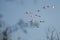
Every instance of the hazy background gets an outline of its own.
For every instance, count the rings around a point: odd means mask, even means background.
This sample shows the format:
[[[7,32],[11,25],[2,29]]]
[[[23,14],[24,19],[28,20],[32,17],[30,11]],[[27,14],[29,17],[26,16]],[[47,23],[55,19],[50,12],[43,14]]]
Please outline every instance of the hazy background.
[[[54,26],[58,32],[60,30],[60,0],[51,0],[49,1],[49,0],[37,0],[35,3],[33,0],[23,0],[23,2],[21,3],[20,0],[11,0],[12,1],[0,0],[0,14],[3,14],[4,18],[3,18],[6,23],[10,25],[13,25],[16,24],[19,21],[20,18],[24,19],[25,21],[31,20],[31,17],[28,15],[25,14],[26,11],[32,11],[33,13],[37,13],[38,14],[41,15],[41,18],[38,18],[36,17],[35,19],[37,19],[37,21],[41,19],[45,20],[45,23],[43,23],[40,25],[40,28],[37,29],[33,29],[33,30],[32,29],[28,29],[28,31],[29,33],[26,35],[22,37],[25,38],[25,36],[26,36],[26,39],[28,39],[28,40],[40,40],[40,39],[44,39],[45,38],[45,32],[47,27],[49,26],[50,27],[50,26]],[[43,6],[49,5],[49,3],[51,3],[50,8],[46,8],[46,9],[44,9],[42,8]],[[39,13],[35,11],[39,9],[41,11]],[[55,6],[55,8],[52,7],[53,4]],[[22,35],[23,33],[21,33]],[[17,34],[17,33],[16,33]],[[20,33],[19,33],[20,34]],[[18,35],[17,35],[18,36]],[[23,40],[24,40],[24,39]]]

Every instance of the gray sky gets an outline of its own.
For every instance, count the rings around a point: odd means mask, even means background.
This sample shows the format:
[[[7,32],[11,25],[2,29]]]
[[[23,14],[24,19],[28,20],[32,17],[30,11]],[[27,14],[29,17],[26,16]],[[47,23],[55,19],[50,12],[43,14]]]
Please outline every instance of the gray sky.
[[[33,35],[33,39],[31,35],[32,40],[34,40],[34,38],[37,38],[34,35],[38,36],[39,39],[39,35],[41,35],[41,36],[43,35],[42,33],[44,33],[44,31],[46,29],[46,27],[48,27],[48,26],[54,26],[59,31],[60,28],[60,11],[59,10],[60,10],[60,5],[59,5],[60,4],[60,0],[38,0],[36,1],[36,4],[33,2],[33,0],[23,0],[24,3],[22,4],[22,3],[20,3],[20,0],[13,0],[13,1],[0,0],[0,13],[3,14],[4,17],[4,20],[7,24],[12,25],[16,24],[19,21],[19,19],[21,19],[21,18],[24,19],[25,21],[31,20],[31,17],[28,15],[25,14],[26,11],[29,11],[29,12],[32,11],[33,13],[37,13],[38,14],[41,15],[41,18],[37,18],[36,16],[35,18],[38,22],[39,20],[45,20],[45,23],[43,23],[41,24],[39,29],[37,29],[37,31],[38,33],[35,33],[36,30],[34,28],[35,31],[34,32],[32,32],[32,35]],[[41,7],[48,5],[51,3],[50,8],[46,8],[46,9],[44,9]],[[38,9],[41,10],[39,13],[37,12]],[[54,8],[51,6],[54,5]],[[41,34],[40,34],[41,33]],[[33,34],[34,34],[34,35]],[[36,35],[37,34],[37,35]],[[41,34],[42,34],[42,35]]]

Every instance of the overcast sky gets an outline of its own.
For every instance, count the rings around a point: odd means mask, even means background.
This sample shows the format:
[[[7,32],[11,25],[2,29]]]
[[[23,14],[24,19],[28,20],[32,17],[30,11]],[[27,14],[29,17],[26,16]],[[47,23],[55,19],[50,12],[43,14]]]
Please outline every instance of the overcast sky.
[[[33,1],[33,0],[22,0],[22,2],[20,0],[11,0],[11,1],[7,1],[7,0],[0,0],[0,13],[3,14],[4,17],[4,20],[7,24],[12,25],[16,24],[19,21],[19,19],[21,19],[21,18],[24,19],[25,21],[31,20],[31,18],[30,15],[27,15],[25,14],[26,11],[30,12],[30,11],[34,13],[39,14],[41,16],[41,18],[35,17],[36,20],[39,21],[39,20],[44,20],[45,22],[41,24],[39,29],[37,29],[37,31],[38,33],[32,32],[35,33],[34,35],[35,35],[39,37],[38,35],[41,35],[42,36],[43,34],[42,33],[44,32],[45,29],[46,29],[46,27],[48,27],[48,26],[54,26],[59,31],[60,28],[60,5],[59,5],[60,4],[60,0],[37,0],[37,1]],[[50,7],[49,8],[43,9],[43,6],[46,6],[50,4]],[[40,10],[40,12],[37,12],[37,10]],[[33,36],[33,38],[31,37],[34,40],[35,37]],[[54,8],[53,7],[54,6]],[[36,30],[34,29],[36,31]],[[38,30],[40,30],[38,31]],[[39,31],[41,31],[39,32]],[[51,3],[51,4],[50,4]],[[42,33],[41,32],[42,32]],[[41,33],[41,34],[40,34]],[[36,34],[37,34],[37,35]],[[42,35],[41,35],[42,34]]]

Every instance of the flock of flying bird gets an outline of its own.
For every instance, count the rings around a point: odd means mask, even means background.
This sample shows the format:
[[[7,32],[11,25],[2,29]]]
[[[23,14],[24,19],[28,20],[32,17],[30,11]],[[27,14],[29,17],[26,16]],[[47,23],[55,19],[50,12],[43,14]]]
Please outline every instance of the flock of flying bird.
[[[17,25],[20,25],[18,26],[24,31],[22,32],[27,33],[27,30],[25,29],[24,28],[25,25],[27,28],[28,24],[29,23],[24,23],[23,19],[22,21],[21,19]],[[35,22],[33,22],[32,20],[29,22],[31,26],[37,26],[35,27],[39,28],[39,24]],[[11,29],[12,27],[9,28],[8,26],[6,29],[6,33],[10,28],[10,32],[9,33],[13,32],[19,29],[19,28],[18,29],[16,25],[15,27],[12,31]],[[43,6],[42,9],[50,8],[51,6],[49,5],[45,6]],[[32,17],[33,15],[40,18],[42,16],[35,14],[32,13]],[[44,20],[40,20],[40,23],[44,23],[45,21]],[[24,13],[28,15],[30,13],[27,11]],[[38,9],[37,12],[39,13],[41,10]],[[5,0],[8,1],[15,1],[13,0]],[[3,15],[0,15],[0,19],[2,16]],[[53,8],[54,8],[54,4],[52,7]],[[32,19],[34,20],[33,17]],[[19,37],[18,39],[20,39]],[[22,2],[21,1],[21,3],[22,3]]]
[[[30,21],[31,26],[32,25],[37,26],[37,28],[39,28],[38,25],[39,24],[35,22],[34,24],[33,21],[35,19],[31,18],[34,19]],[[50,8],[50,5],[46,5],[48,6],[43,6],[42,9]],[[32,17],[33,15],[40,18],[42,16],[35,14],[32,13]],[[45,21],[44,20],[40,20],[40,23],[44,23]],[[29,12],[27,10],[25,14],[27,14],[28,16]],[[41,10],[38,9],[37,12],[39,13]],[[5,0],[8,1],[15,1],[13,0]],[[23,25],[27,25],[27,23],[26,23]],[[54,4],[52,7],[54,8]],[[21,22],[19,25],[21,26]],[[25,30],[24,32],[26,32]],[[20,19],[20,21],[21,21],[21,20]]]
[[[42,16],[32,13],[32,15],[30,16],[35,16],[40,18]],[[50,5],[46,5],[48,6],[43,6],[42,9],[50,8]],[[27,10],[25,14],[29,15],[27,14],[31,14],[31,13],[29,13]],[[41,10],[38,9],[37,12],[39,13]],[[44,20],[39,21],[42,22],[44,22]],[[54,8],[54,4],[52,7]],[[32,18],[33,18],[34,17],[32,17]]]

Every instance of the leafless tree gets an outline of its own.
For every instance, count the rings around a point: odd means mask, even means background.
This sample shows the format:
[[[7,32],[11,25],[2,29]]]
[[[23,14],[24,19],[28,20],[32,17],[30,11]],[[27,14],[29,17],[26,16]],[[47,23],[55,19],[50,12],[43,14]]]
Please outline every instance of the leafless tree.
[[[52,31],[50,28],[48,28],[46,34],[46,36],[47,40],[56,40],[56,32],[55,34],[56,30],[55,28],[54,30],[54,27]],[[57,34],[58,40],[59,40],[59,38]]]

